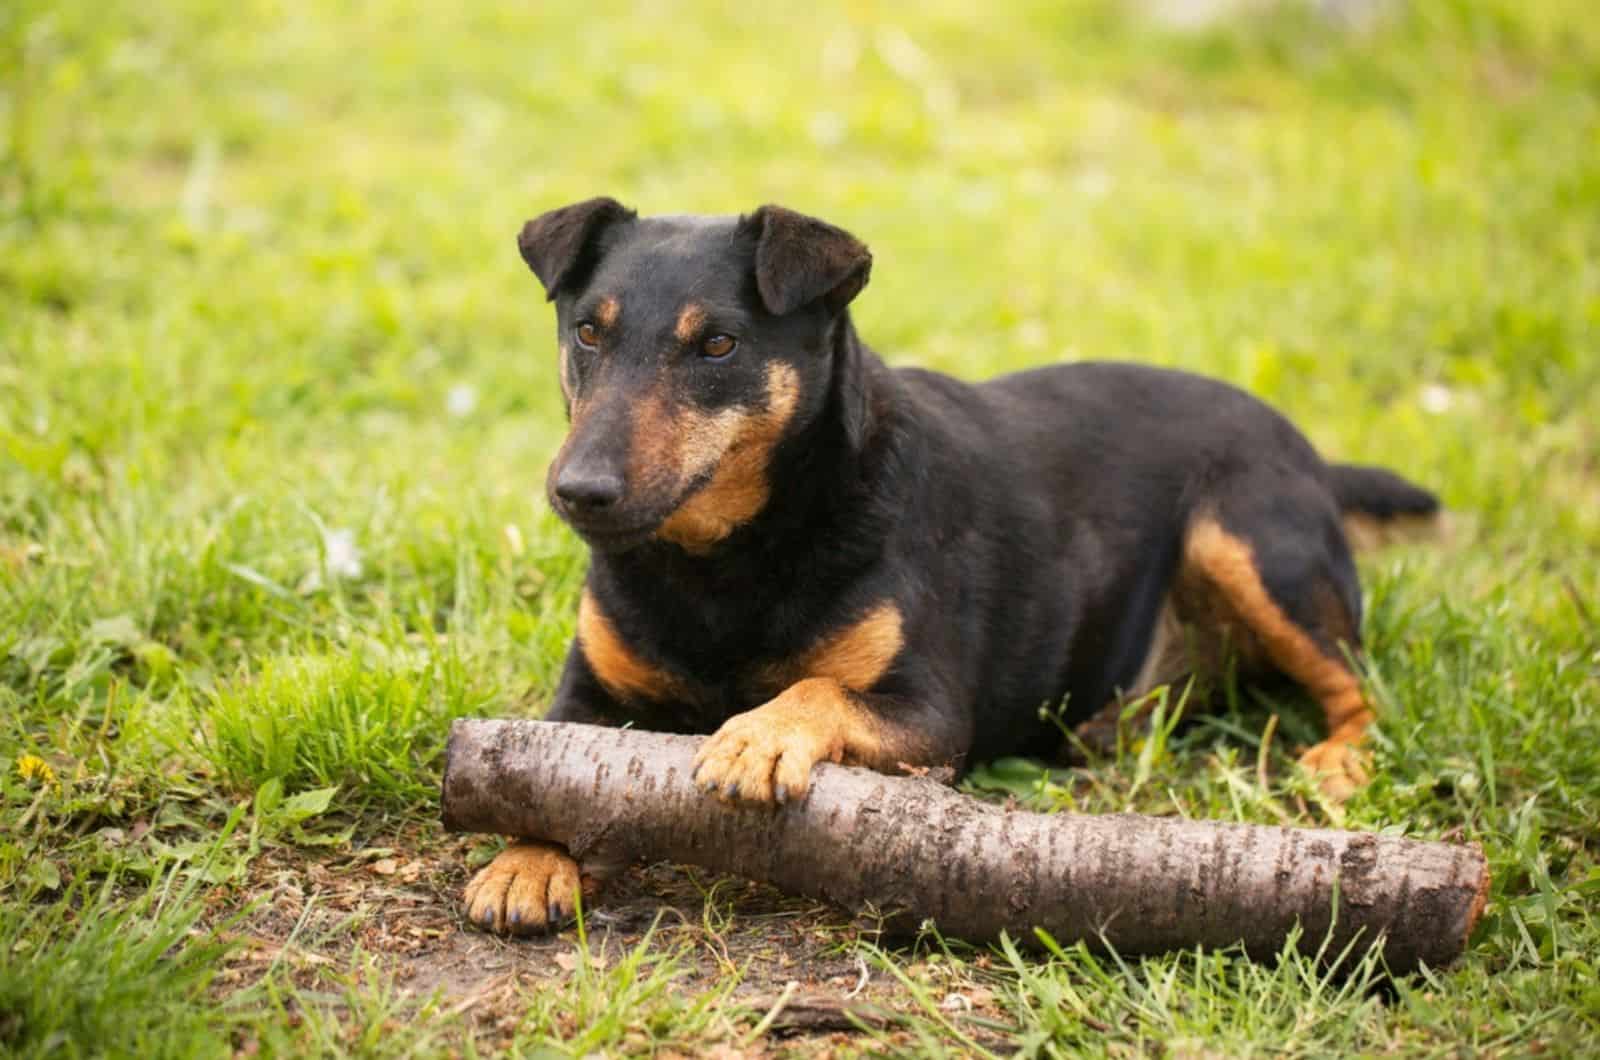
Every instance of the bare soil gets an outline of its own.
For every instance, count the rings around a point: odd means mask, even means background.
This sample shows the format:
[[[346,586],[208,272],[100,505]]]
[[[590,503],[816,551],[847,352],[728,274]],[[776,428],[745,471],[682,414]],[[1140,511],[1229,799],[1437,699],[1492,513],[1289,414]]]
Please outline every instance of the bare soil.
[[[296,984],[309,988],[370,967],[419,1004],[434,998],[442,1011],[463,1016],[482,1046],[507,1041],[523,1017],[528,991],[568,989],[584,958],[576,926],[548,936],[508,939],[482,932],[461,917],[458,897],[471,872],[494,848],[480,837],[445,836],[418,826],[351,854],[278,847],[256,858],[245,890],[218,896],[217,917],[248,910],[230,929],[242,944],[227,963],[216,984],[223,995],[255,983],[271,967],[287,968]],[[653,951],[679,953],[674,988],[691,996],[722,989],[734,977],[723,1011],[744,1034],[778,1006],[760,1042],[724,1050],[723,1056],[852,1053],[875,1043],[862,1026],[886,1032],[891,1043],[911,1044],[896,1016],[916,1006],[908,989],[854,951],[855,940],[881,942],[875,923],[814,902],[786,897],[770,887],[672,864],[633,867],[613,882],[585,916],[592,969],[602,973],[641,943],[654,924]],[[954,1017],[1004,1020],[988,990],[972,981],[941,981],[941,973],[908,948],[898,953],[896,962]]]

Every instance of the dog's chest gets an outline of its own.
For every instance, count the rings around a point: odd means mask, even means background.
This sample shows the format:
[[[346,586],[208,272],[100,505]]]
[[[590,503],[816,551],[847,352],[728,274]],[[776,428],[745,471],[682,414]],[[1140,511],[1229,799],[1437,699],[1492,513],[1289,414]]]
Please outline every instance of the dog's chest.
[[[709,724],[765,703],[802,679],[829,678],[852,692],[869,693],[892,669],[904,646],[900,609],[887,600],[828,626],[791,647],[751,636],[738,646],[698,644],[694,650],[673,651],[670,644],[626,643],[592,606],[580,610],[580,639],[586,659],[601,683],[620,700],[658,711],[682,710],[686,721]]]

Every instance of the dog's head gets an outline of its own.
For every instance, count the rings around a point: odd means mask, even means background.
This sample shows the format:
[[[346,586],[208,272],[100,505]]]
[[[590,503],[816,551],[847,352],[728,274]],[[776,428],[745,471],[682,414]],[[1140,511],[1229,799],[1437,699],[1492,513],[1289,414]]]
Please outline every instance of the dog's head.
[[[654,538],[703,554],[765,509],[774,487],[769,471],[776,447],[842,401],[841,373],[833,337],[844,309],[867,282],[872,258],[864,245],[839,228],[780,207],[767,205],[744,217],[640,217],[610,198],[597,198],[552,211],[524,225],[518,240],[521,253],[557,307],[560,386],[568,406],[570,430],[546,477],[553,508],[595,548],[619,552]],[[854,422],[864,411],[835,409]]]

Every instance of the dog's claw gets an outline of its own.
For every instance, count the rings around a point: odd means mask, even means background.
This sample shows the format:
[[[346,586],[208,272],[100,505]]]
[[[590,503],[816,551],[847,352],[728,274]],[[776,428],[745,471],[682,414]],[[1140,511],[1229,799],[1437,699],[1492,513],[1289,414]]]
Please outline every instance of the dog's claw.
[[[775,784],[774,795],[775,799],[778,804],[785,804],[788,800],[788,789],[786,785],[782,783]]]

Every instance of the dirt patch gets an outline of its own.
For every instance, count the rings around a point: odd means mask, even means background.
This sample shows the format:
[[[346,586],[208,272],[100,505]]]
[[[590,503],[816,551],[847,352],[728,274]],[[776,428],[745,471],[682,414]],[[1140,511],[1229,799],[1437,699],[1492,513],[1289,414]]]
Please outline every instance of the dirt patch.
[[[494,937],[469,925],[459,912],[459,897],[471,870],[491,850],[481,838],[444,836],[417,827],[355,852],[328,854],[290,848],[268,851],[253,861],[247,893],[218,907],[219,916],[248,909],[231,930],[241,943],[217,980],[223,994],[246,987],[274,968],[306,988],[370,965],[419,1004],[434,998],[442,1011],[461,1016],[486,1046],[511,1034],[525,1015],[529,993],[572,989],[577,975],[604,975],[643,945],[675,962],[671,989],[691,997],[725,990],[721,1014],[746,1032],[766,1019],[764,1046],[805,1052],[852,1051],[870,1043],[861,1024],[900,1039],[898,1027],[917,1002],[896,978],[858,952],[856,941],[881,942],[874,922],[813,901],[787,897],[764,885],[667,864],[633,867],[616,880],[586,914],[586,949],[575,926],[549,936],[520,939]],[[1003,1018],[986,992],[970,983],[927,984],[952,1014]],[[929,970],[906,949],[903,968],[915,979]]]

